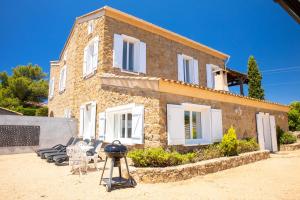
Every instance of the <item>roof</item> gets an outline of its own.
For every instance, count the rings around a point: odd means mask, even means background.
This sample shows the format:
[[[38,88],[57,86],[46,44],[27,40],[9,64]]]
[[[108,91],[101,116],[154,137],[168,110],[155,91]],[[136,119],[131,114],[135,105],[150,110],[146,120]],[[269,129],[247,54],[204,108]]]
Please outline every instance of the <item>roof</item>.
[[[0,107],[0,110],[3,110],[17,115],[22,115],[24,114],[11,110],[6,108]]]
[[[284,112],[288,112],[289,108],[287,105],[280,104],[265,100],[261,100],[228,92],[219,90],[216,90],[201,86],[193,84],[185,83],[185,82],[167,79],[155,77],[126,76],[122,76],[111,74],[105,73],[101,75],[101,83],[105,85],[119,86],[131,88],[136,88],[147,89],[162,92],[198,98],[237,104],[254,107]]]
[[[298,0],[273,0],[276,2],[283,8],[287,11],[290,16],[292,16],[300,25],[300,1]]]
[[[76,18],[70,33],[64,46],[59,59],[61,60],[64,50],[68,44],[69,41],[73,33],[75,25],[78,23],[80,23],[103,16],[107,16],[132,25],[145,30],[162,36],[168,39],[181,43],[185,45],[199,50],[224,60],[228,59],[229,55],[221,52],[202,44],[187,38],[171,31],[165,29],[136,17],[107,6],[101,8],[81,16]]]
[[[248,84],[249,81],[248,76],[247,74],[237,71],[227,67],[226,69],[227,73],[227,76],[228,86],[232,86],[239,85],[241,81],[244,84]]]

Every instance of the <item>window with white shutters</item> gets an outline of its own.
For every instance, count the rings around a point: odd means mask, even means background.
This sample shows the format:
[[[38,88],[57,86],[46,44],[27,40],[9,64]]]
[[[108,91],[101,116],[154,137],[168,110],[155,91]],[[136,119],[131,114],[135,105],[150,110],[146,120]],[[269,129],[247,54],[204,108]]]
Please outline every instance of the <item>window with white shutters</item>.
[[[60,71],[59,87],[59,92],[61,93],[65,91],[66,85],[67,68],[65,65]]]
[[[167,119],[168,145],[189,145],[210,144],[219,140],[222,139],[222,121],[221,110],[211,109],[210,106],[201,105],[186,103],[179,105],[167,104]]]
[[[94,30],[94,21],[92,20],[91,19],[88,23],[88,34],[91,34]]]
[[[124,35],[114,34],[114,40],[113,61],[113,66],[122,70],[122,72],[144,73],[146,73],[146,44],[135,38],[128,36]]]
[[[198,74],[199,76],[198,67],[198,61],[192,57],[181,54],[178,54],[178,80],[188,83],[195,84],[199,84],[199,79]]]
[[[55,78],[54,77],[50,79],[49,84],[49,99],[52,99],[54,96],[54,82]]]
[[[83,72],[83,77],[86,78],[95,73],[97,69],[98,61],[98,51],[99,41],[99,37],[96,37],[88,43],[84,50],[84,55]]]
[[[105,111],[105,116],[103,113],[101,118],[102,130],[101,136],[105,141],[110,142],[113,140],[119,140],[125,144],[143,144],[144,132],[144,105],[129,104],[126,105],[110,108]],[[103,128],[104,124],[103,120],[105,120],[105,132]],[[101,127],[98,128],[101,129]]]

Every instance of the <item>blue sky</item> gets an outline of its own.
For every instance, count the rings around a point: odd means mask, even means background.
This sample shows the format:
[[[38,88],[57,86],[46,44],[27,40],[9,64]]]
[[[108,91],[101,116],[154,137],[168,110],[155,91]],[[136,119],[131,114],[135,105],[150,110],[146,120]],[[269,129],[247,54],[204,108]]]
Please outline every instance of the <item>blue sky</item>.
[[[247,60],[250,55],[254,55],[263,73],[263,84],[267,99],[273,101],[287,104],[294,100],[300,100],[300,26],[277,4],[272,0],[211,0],[207,1],[197,0],[175,0],[169,1],[153,0],[53,0],[0,0],[0,71],[11,71],[12,67],[30,62],[42,66],[46,72],[49,72],[49,60],[57,60],[76,17],[106,5],[113,7],[175,32],[221,51],[231,56],[228,66],[234,69],[246,72]]]

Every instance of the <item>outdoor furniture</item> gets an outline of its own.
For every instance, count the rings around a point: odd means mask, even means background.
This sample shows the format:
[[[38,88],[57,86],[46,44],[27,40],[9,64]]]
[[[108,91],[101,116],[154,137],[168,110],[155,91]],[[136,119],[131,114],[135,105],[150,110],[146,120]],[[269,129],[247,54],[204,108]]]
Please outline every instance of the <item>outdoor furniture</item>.
[[[127,151],[127,147],[121,144],[122,143],[118,140],[114,140],[111,144],[105,146],[104,151],[106,155],[105,161],[100,180],[100,186],[103,180],[104,184],[105,188],[106,186],[106,191],[109,192],[114,188],[129,187],[134,187],[136,183],[130,175],[127,161],[126,157]],[[126,159],[125,160],[126,168],[128,175],[128,179],[122,177],[121,170],[121,164],[120,159],[122,158]],[[103,178],[104,173],[106,165],[108,158],[112,159],[111,160],[110,174],[108,178]],[[114,167],[118,167],[119,173],[119,177],[112,177]]]
[[[48,152],[53,152],[58,151],[63,148],[65,148],[65,147],[70,145],[73,144],[73,143],[76,139],[73,137],[71,137],[67,143],[65,144],[67,145],[58,144],[54,146],[51,148],[46,148],[38,149],[36,152],[38,156],[41,156],[43,153]]]
[[[82,174],[81,172],[83,169],[86,173],[87,171],[88,160],[86,152],[94,147],[88,145],[83,141],[81,141],[74,145],[67,147],[67,154],[69,157],[69,164],[71,167],[71,172],[74,173],[78,170],[80,175]]]
[[[95,167],[98,171],[97,163],[99,158],[98,152],[99,152],[101,147],[103,143],[103,141],[99,140],[95,140],[93,146],[94,147],[86,152],[86,153],[88,161],[89,162],[93,160]],[[55,155],[53,158],[53,162],[54,160],[56,165],[60,165],[64,162],[69,160],[69,156],[67,154],[65,155]]]

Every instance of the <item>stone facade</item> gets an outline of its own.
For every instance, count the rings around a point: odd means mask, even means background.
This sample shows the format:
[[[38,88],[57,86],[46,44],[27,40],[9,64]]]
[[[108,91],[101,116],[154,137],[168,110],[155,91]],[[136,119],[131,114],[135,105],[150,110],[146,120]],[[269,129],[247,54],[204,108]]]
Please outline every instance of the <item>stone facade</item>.
[[[135,181],[145,183],[153,183],[172,182],[184,180],[197,176],[216,172],[236,167],[269,158],[269,151],[256,151],[242,154],[238,156],[230,157],[225,157],[219,158],[182,165],[169,167],[159,168],[138,168],[130,166],[130,174],[134,179]]]
[[[214,64],[224,68],[224,60],[161,36],[107,16],[104,15],[94,19],[94,32],[88,35],[88,21],[77,21],[74,26],[59,61],[51,63],[50,78],[55,78],[54,97],[48,101],[49,111],[49,116],[59,117],[63,117],[66,109],[70,109],[72,117],[79,119],[80,111],[80,106],[87,102],[94,101],[97,103],[96,129],[96,138],[98,135],[99,122],[98,121],[99,113],[105,111],[106,108],[132,103],[143,104],[145,108],[144,130],[145,136],[145,146],[167,146],[166,119],[166,105],[170,103],[175,104],[186,102],[209,105],[213,108],[218,108],[222,109],[223,117],[223,127],[224,131],[232,125],[236,127],[239,138],[251,136],[256,136],[256,131],[255,114],[260,111],[267,112],[276,116],[276,121],[283,129],[287,129],[287,118],[286,113],[264,110],[227,103],[221,101],[210,101],[178,95],[164,93],[136,88],[132,89],[124,87],[115,87],[100,84],[101,77],[102,73],[126,74],[118,69],[112,67],[113,57],[113,33],[124,34],[137,38],[146,43],[147,47],[147,73],[138,76],[151,76],[177,80],[177,54],[182,53],[193,57],[199,61],[199,77],[200,85],[206,86],[206,64]],[[83,78],[83,65],[84,49],[89,41],[97,36],[99,36],[98,63],[96,72],[91,76],[87,78]],[[66,90],[62,92],[58,91],[60,69],[65,65],[67,66]],[[131,74],[125,73],[129,76],[137,76]],[[66,60],[62,59],[66,56]]]

